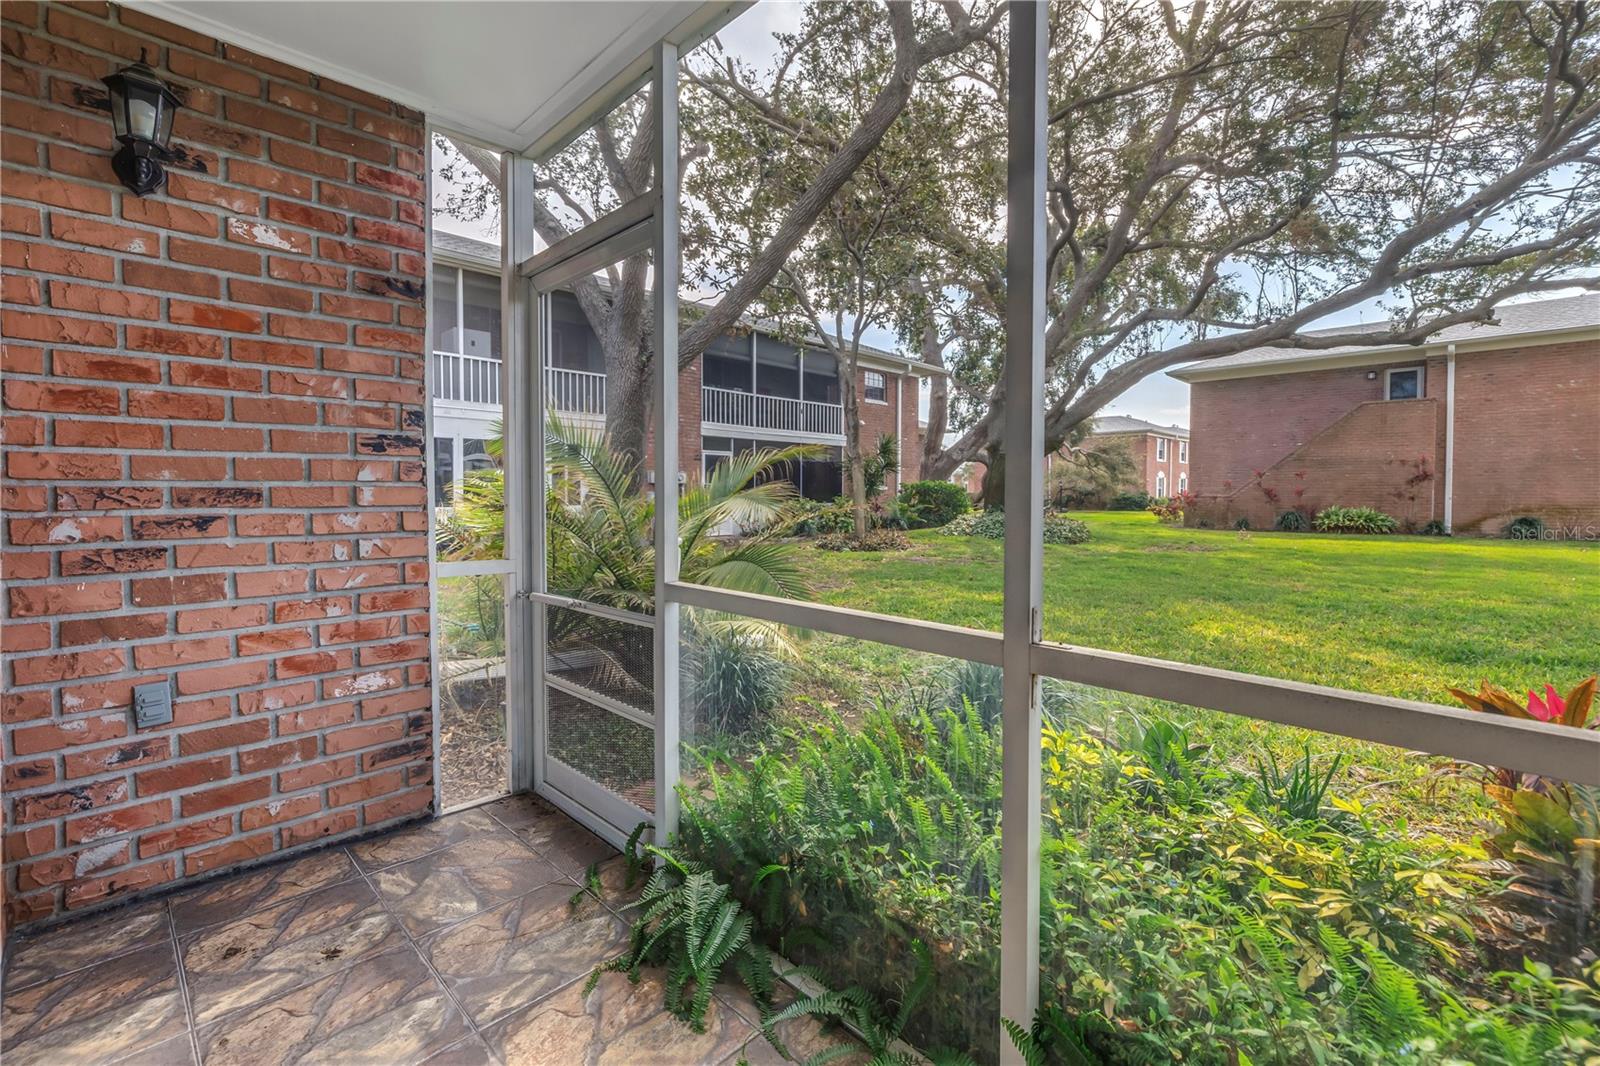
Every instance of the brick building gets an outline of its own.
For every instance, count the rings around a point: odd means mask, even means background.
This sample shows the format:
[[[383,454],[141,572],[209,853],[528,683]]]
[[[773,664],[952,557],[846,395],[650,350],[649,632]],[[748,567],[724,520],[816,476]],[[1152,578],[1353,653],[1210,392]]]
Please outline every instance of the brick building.
[[[387,100],[123,7],[4,4],[4,18],[4,557],[5,912],[12,923],[37,919],[423,813],[432,805],[425,465],[423,460],[425,221],[423,116]],[[138,198],[111,173],[112,124],[100,78],[144,56],[181,94],[173,140],[181,155],[160,195]],[[129,711],[135,684],[170,682],[172,721],[139,729]]]
[[[1518,515],[1539,516],[1552,530],[1600,530],[1600,296],[1585,295],[1501,306],[1494,324],[1449,327],[1417,347],[1353,347],[1321,351],[1261,348],[1171,372],[1190,384],[1195,458],[1192,487],[1202,498],[1189,518],[1221,524],[1244,518],[1262,529],[1291,507],[1310,512],[1331,505],[1376,507],[1417,528],[1435,520],[1455,532],[1493,534]]]
[[[721,459],[753,448],[811,444],[824,448],[823,457],[792,464],[784,473],[805,497],[826,502],[842,494],[843,412],[836,360],[818,337],[797,345],[748,319],[741,330],[714,341],[708,352],[680,373],[680,467],[685,477],[700,480]],[[488,464],[487,442],[502,417],[500,389],[499,249],[492,244],[437,230],[434,235],[433,450],[437,504],[460,474]],[[920,415],[920,384],[928,375],[945,371],[882,349],[866,347],[860,356],[858,378],[863,450],[871,450],[881,435],[893,434],[899,442],[900,465],[888,476],[886,490],[891,493],[919,476],[923,431]],[[546,369],[546,395],[552,409],[567,422],[598,429],[604,426],[606,393],[604,358],[597,335],[572,294],[563,291],[552,294],[551,342]]]
[[[1167,497],[1189,489],[1189,431],[1180,425],[1163,426],[1130,416],[1110,415],[1095,418],[1092,432],[1085,438],[1082,447],[1092,449],[1113,446],[1124,448],[1135,465],[1135,476],[1117,491],[1142,491],[1153,497]],[[982,463],[965,464],[956,477],[973,496],[981,490],[985,467]],[[1066,460],[1061,453],[1046,456],[1046,479]]]

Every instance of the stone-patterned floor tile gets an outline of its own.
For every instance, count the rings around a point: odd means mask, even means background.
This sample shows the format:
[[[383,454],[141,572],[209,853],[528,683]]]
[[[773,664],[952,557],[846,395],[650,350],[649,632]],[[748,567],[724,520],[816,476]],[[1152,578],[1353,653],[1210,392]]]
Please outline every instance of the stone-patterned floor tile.
[[[425,940],[421,948],[476,1025],[483,1027],[510,1012],[579,979],[621,952],[627,943],[628,928],[589,896],[580,897],[576,908],[570,906],[575,887],[559,881],[442,930]]]
[[[497,1062],[481,1039],[475,1036],[450,1047],[426,1060],[425,1066],[498,1066]]]
[[[530,793],[518,793],[475,808],[493,817],[508,827],[517,828],[540,820],[555,819],[571,822],[570,818],[549,802]]]
[[[6,969],[5,986],[8,993],[91,964],[108,960],[122,954],[155,944],[169,942],[171,936],[165,900],[156,900],[112,910],[103,914],[69,922],[35,935],[25,933],[14,938],[6,945]]]
[[[170,940],[18,990],[7,989],[0,1012],[0,1045],[4,1045],[6,1066],[44,1066],[109,1064],[187,1032],[187,1022],[178,983],[173,949]]]
[[[580,877],[592,866],[596,866],[620,855],[618,850],[586,829],[563,816],[559,816],[559,820],[541,819],[515,827],[512,830],[566,875]]]
[[[587,998],[582,993],[583,982],[574,982],[563,990],[513,1014],[482,1033],[491,1048],[506,1066],[599,1066],[603,1064],[649,1063],[653,1066],[699,1066],[726,1061],[755,1034],[749,1023],[714,999],[707,1013],[705,1033],[697,1033],[665,1011],[660,973],[647,971],[635,986],[622,974],[605,974]]]
[[[196,1066],[192,1037],[187,1031],[180,1035],[141,1050],[126,1058],[117,1060],[113,1066]]]
[[[498,827],[490,816],[476,809],[429,820],[350,846],[349,852],[363,870],[369,871],[412,860],[457,843],[479,833],[492,831]]]
[[[371,959],[322,978],[271,1001],[198,1030],[203,1066],[288,1066],[294,1064],[337,1066],[412,1066],[471,1035],[469,1027],[414,950],[409,949]]]
[[[412,861],[380,870],[370,875],[379,893],[414,936],[441,926],[473,915],[493,905],[563,878],[557,869],[505,830],[470,837],[463,842]]]
[[[630,918],[629,910],[641,894],[649,875],[648,871],[638,870],[630,874],[625,857],[619,855],[600,864],[597,871],[600,882],[600,891],[603,902],[613,910]]]
[[[211,1023],[229,1012],[258,1005],[326,974],[408,946],[398,922],[386,909],[365,880],[352,880],[302,895],[283,903],[185,936],[180,944],[196,1027]]]
[[[342,848],[333,848],[284,863],[279,863],[205,884],[173,897],[171,905],[173,921],[180,935],[201,927],[236,918],[315,890],[358,876],[354,864]]]

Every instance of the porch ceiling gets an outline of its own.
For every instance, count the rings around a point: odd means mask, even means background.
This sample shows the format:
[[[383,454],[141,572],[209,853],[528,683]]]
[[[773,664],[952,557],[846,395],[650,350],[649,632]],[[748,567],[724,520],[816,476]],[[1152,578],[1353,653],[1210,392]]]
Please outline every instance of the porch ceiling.
[[[130,6],[249,49],[406,104],[427,114],[434,122],[503,148],[526,152],[552,136],[568,113],[595,95],[620,91],[648,71],[648,52],[661,38],[687,46],[714,32],[747,4],[696,0],[516,0],[411,0],[404,2],[245,0],[131,0]]]

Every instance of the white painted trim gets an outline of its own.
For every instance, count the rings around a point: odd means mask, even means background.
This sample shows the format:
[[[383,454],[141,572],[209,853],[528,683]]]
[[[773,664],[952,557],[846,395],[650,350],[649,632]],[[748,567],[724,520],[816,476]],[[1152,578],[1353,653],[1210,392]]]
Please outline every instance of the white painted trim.
[[[1033,669],[1046,676],[1233,714],[1488,765],[1504,765],[1580,784],[1600,785],[1600,732],[1559,727],[1531,721],[1194,665],[1052,643],[1038,643],[1032,650]]]
[[[1446,394],[1445,398],[1446,432],[1443,481],[1443,523],[1446,533],[1453,532],[1453,507],[1455,452],[1455,407],[1457,374],[1456,349],[1454,343],[1446,347]]]
[[[998,633],[873,613],[846,608],[677,582],[668,585],[665,593],[675,604],[757,618],[798,629],[812,630],[997,666],[1002,662],[1001,637]]]
[[[1425,399],[1426,377],[1425,365],[1418,364],[1388,368],[1384,373],[1382,400],[1389,401],[1396,399],[1390,395],[1392,378],[1397,374],[1406,374],[1415,372],[1417,379],[1417,391],[1415,397],[1407,397],[1398,399]]]
[[[558,676],[552,675],[547,672],[545,684],[551,688],[557,689],[596,707],[631,721],[648,729],[654,729],[654,720],[652,715],[604,693],[586,687]]]
[[[679,487],[679,395],[680,177],[679,112],[678,107],[679,53],[675,43],[657,42],[653,55],[654,132],[656,181],[652,241],[655,281],[653,300],[655,350],[652,370],[655,416],[655,599],[654,710],[655,772],[654,835],[657,843],[665,843],[677,832],[680,756],[679,656],[681,639],[679,606],[666,595],[668,585],[679,580],[680,564],[678,517]]]
[[[493,560],[440,561],[435,564],[435,573],[440,578],[453,578],[475,576],[488,576],[498,574],[513,574],[516,568],[515,564],[507,559]]]
[[[810,434],[799,431],[781,430],[713,422],[705,422],[701,424],[702,437],[706,435],[768,440],[784,442],[822,444],[840,446],[844,444],[844,435]]]
[[[545,694],[541,685],[543,613],[532,605],[527,595],[543,581],[543,557],[535,548],[543,543],[543,436],[541,418],[545,377],[538,371],[540,317],[532,287],[517,274],[515,266],[535,245],[532,211],[534,188],[532,166],[508,152],[502,158],[501,320],[502,324],[501,414],[506,482],[506,554],[513,570],[508,582],[506,724],[509,780],[512,792],[534,788],[542,740],[538,722]]]
[[[431,747],[433,790],[431,809],[435,818],[443,814],[441,725],[442,709],[439,670],[439,624],[438,583],[441,576],[436,543],[436,469],[434,435],[434,403],[432,393],[432,340],[434,333],[431,286],[433,274],[432,242],[433,212],[429,209],[425,226],[426,246],[424,254],[424,319],[425,351],[423,371],[424,384],[424,437],[423,444],[428,576],[428,605],[429,619],[428,652],[432,732]],[[432,205],[432,166],[423,176],[425,203]],[[431,146],[433,126],[425,123],[425,140]]]
[[[1041,713],[1039,680],[1031,667],[1031,649],[1041,630],[1046,287],[1045,276],[1048,145],[1048,68],[1049,14],[1046,0],[1014,0],[1009,12],[1007,121],[1006,350],[1003,380],[1007,416],[1003,434],[1006,460],[1002,666],[1002,782],[1000,1014],[1027,1029],[1039,1002],[1039,923],[1042,832],[1041,805]],[[998,1057],[1006,1066],[1022,1066],[1022,1053],[1002,1037]]]

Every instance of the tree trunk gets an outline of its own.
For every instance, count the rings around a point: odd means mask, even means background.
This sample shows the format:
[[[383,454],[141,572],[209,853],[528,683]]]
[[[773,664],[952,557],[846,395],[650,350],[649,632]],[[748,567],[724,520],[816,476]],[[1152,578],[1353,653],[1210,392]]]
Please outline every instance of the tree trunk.
[[[851,497],[855,536],[861,538],[867,534],[867,506],[863,459],[861,451],[861,427],[855,353],[836,353],[841,390],[844,437],[844,463],[848,490]]]
[[[980,492],[981,503],[985,509],[1004,509],[1005,454],[997,441],[986,448],[982,460],[985,464],[986,470]]]
[[[640,372],[636,353],[631,361],[607,359],[606,392],[606,432],[613,451],[630,457],[636,470],[636,485],[642,477],[652,419],[651,398],[647,376]]]

